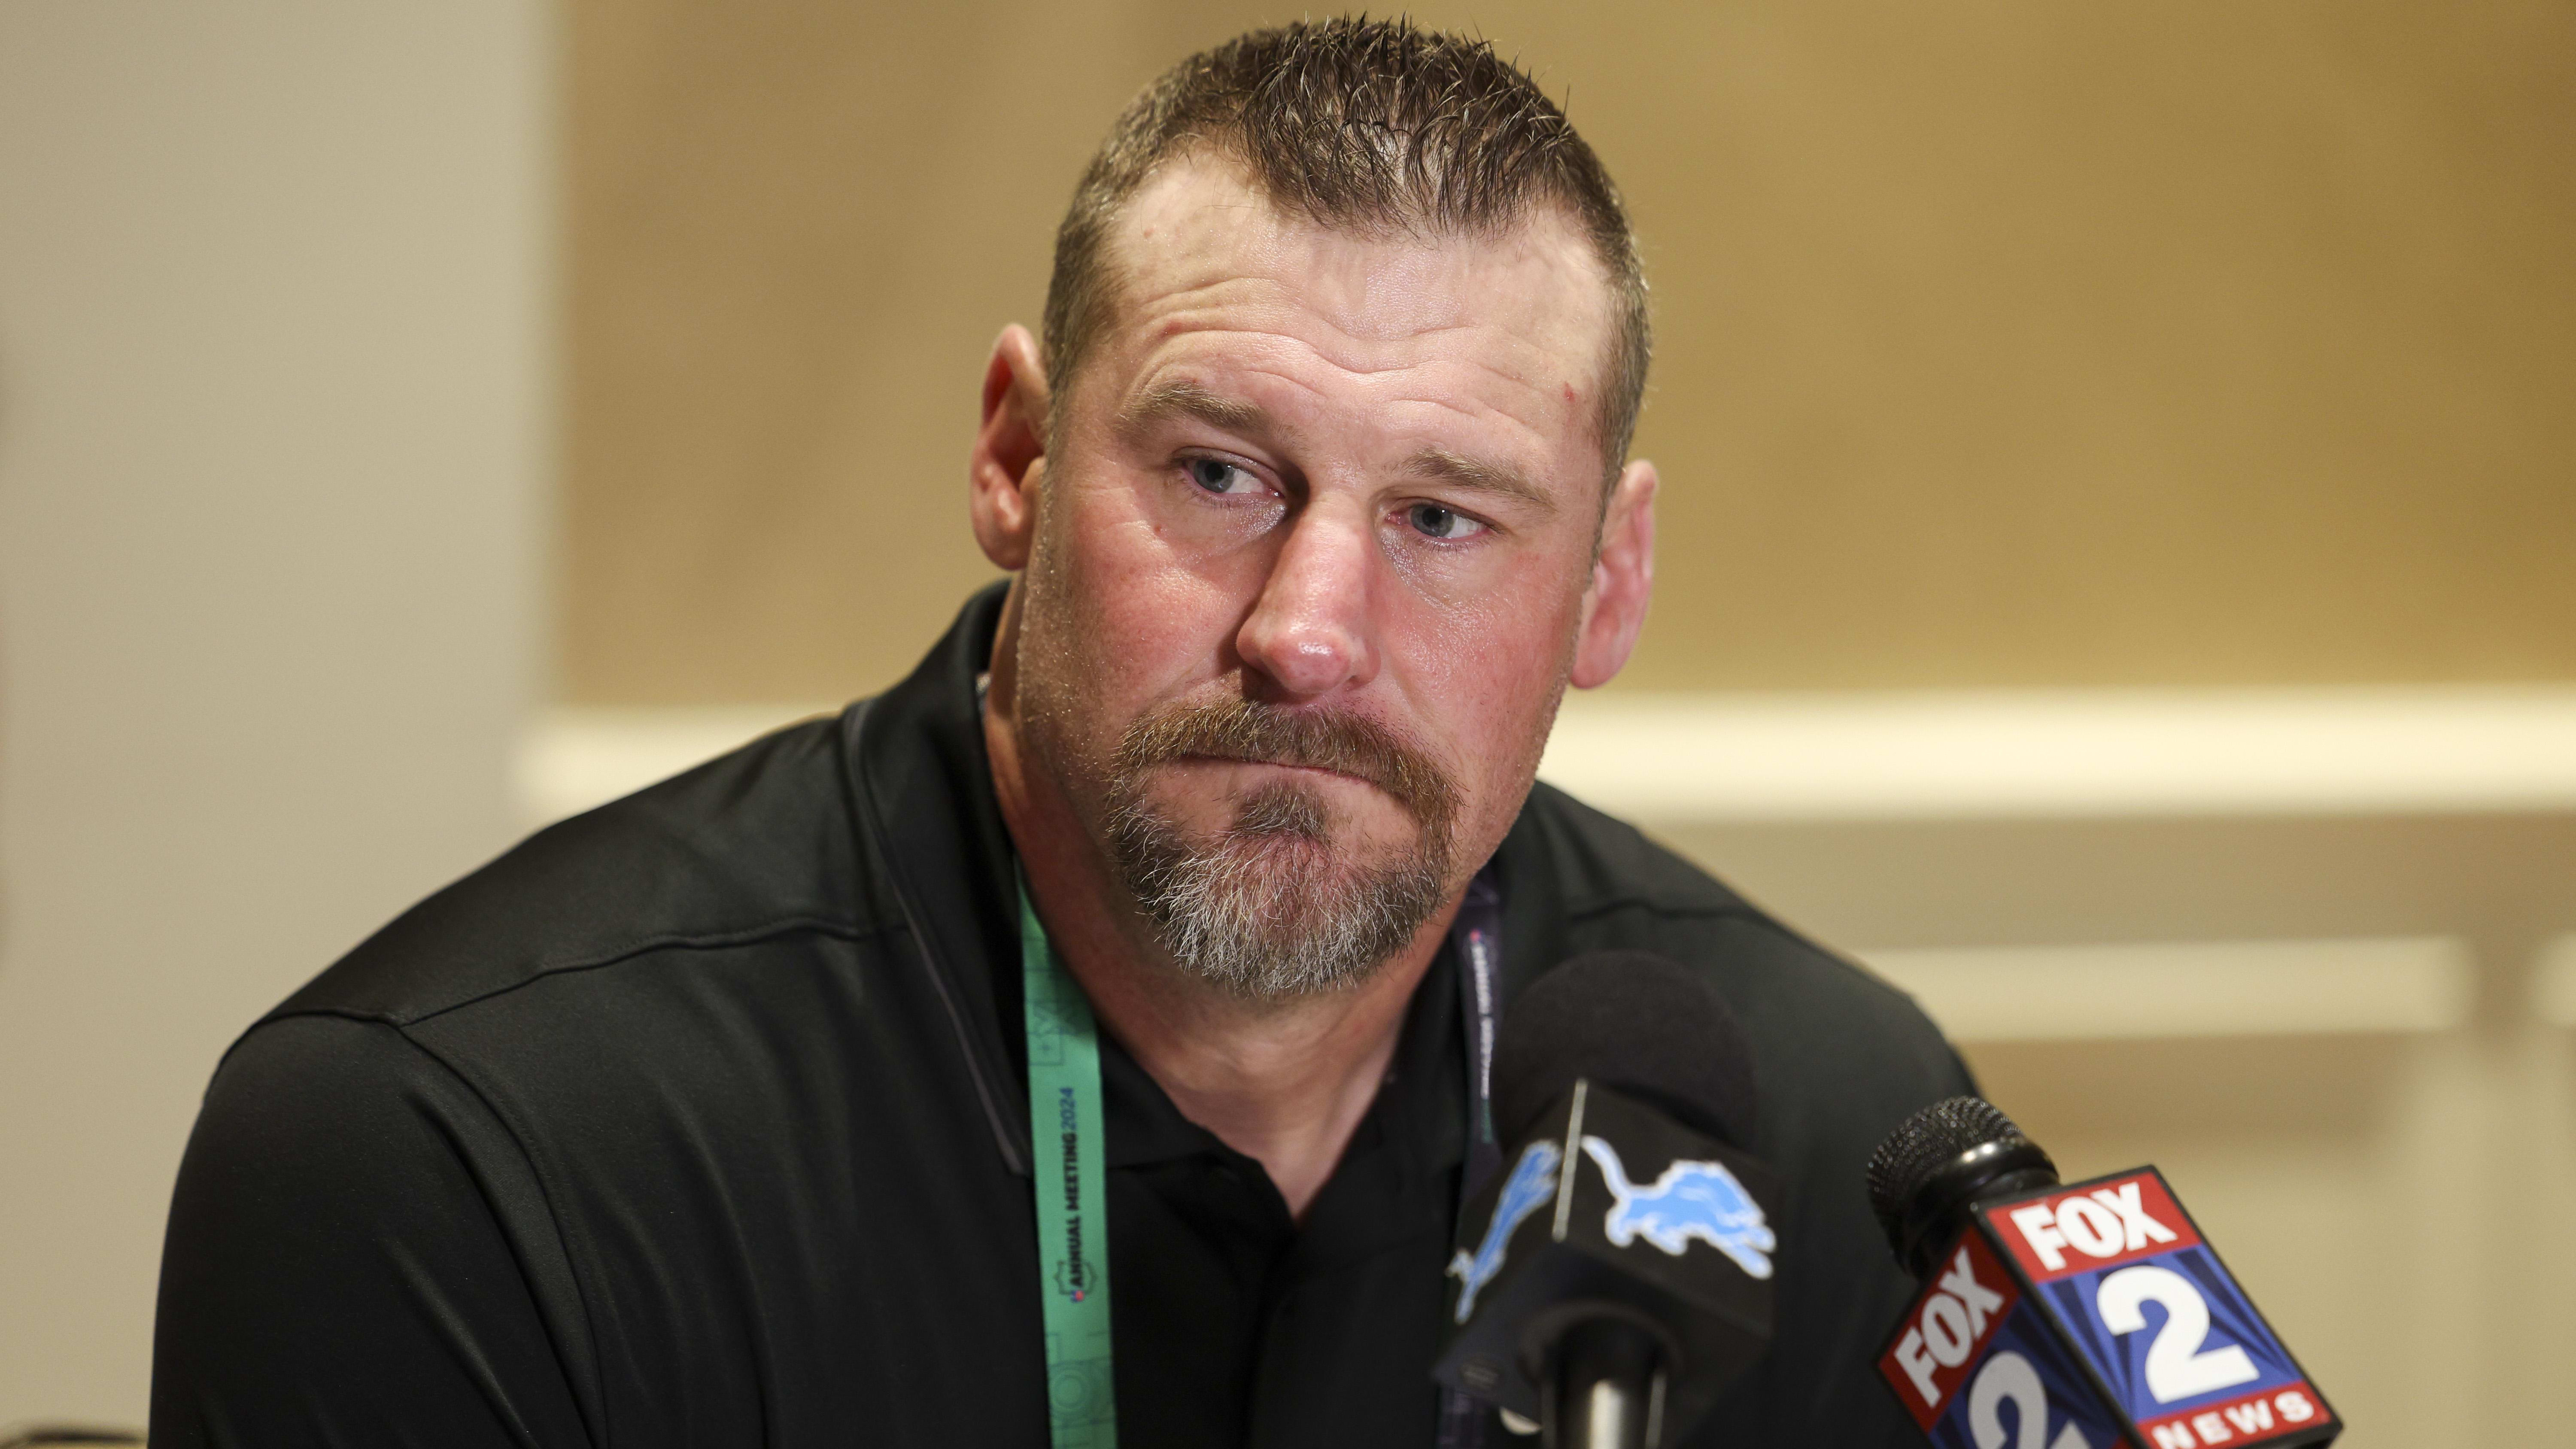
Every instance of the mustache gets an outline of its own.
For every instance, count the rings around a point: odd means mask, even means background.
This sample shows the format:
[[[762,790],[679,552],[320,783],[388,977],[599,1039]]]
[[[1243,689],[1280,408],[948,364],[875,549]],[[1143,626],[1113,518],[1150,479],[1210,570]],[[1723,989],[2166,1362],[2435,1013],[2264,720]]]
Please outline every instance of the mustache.
[[[1114,766],[1120,778],[1135,779],[1148,768],[1183,758],[1200,757],[1323,769],[1363,779],[1388,794],[1426,829],[1444,835],[1457,810],[1457,788],[1429,755],[1394,729],[1365,715],[1295,710],[1243,699],[1170,707],[1142,717],[1123,733]]]

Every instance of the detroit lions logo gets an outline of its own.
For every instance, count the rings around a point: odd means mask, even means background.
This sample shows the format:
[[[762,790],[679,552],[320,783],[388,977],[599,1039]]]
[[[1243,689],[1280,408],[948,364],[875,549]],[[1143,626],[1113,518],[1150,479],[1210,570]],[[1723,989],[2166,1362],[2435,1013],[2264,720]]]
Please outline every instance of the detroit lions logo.
[[[1605,1234],[1615,1246],[1626,1247],[1639,1235],[1667,1254],[1681,1256],[1692,1237],[1709,1243],[1755,1279],[1768,1279],[1773,1272],[1769,1255],[1778,1245],[1759,1205],[1725,1166],[1715,1162],[1675,1160],[1649,1185],[1630,1183],[1615,1149],[1601,1137],[1585,1135],[1581,1145],[1599,1167],[1615,1202],[1605,1218]]]
[[[1463,1283],[1454,1319],[1462,1325],[1470,1318],[1478,1291],[1495,1276],[1503,1265],[1505,1248],[1520,1224],[1550,1200],[1556,1192],[1560,1152],[1553,1142],[1542,1140],[1529,1145],[1516,1163],[1499,1197],[1481,1242],[1473,1255],[1460,1248],[1446,1271]]]

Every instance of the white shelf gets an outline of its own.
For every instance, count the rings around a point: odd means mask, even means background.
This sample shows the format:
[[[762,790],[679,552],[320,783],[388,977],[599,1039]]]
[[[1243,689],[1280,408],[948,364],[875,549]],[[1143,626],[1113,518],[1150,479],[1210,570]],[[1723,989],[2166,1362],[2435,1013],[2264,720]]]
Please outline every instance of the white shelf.
[[[2275,691],[2023,691],[1788,695],[1613,693],[1569,698],[1541,768],[1541,776],[1610,812],[1654,824],[1937,819],[2576,812],[2576,688],[2556,687]],[[527,732],[519,768],[519,799],[532,825],[602,803],[826,706],[792,704],[712,708],[560,709],[546,713]]]
[[[2084,946],[1897,950],[1868,953],[1865,963],[1911,994],[1952,1039],[1963,1042],[2054,1041],[2436,1032],[2459,1026],[2468,1016],[2472,992],[2471,957],[2462,941],[2435,937],[2109,944]]]
[[[2178,692],[2054,691],[1787,696],[1626,694],[1570,699],[1540,774],[1610,812],[1657,822],[2514,812],[2576,810],[2576,689],[2553,688]]]
[[[531,829],[595,807],[694,766],[785,725],[830,709],[820,705],[746,705],[712,707],[555,708],[544,713],[524,732],[516,763],[514,791],[522,821]]]

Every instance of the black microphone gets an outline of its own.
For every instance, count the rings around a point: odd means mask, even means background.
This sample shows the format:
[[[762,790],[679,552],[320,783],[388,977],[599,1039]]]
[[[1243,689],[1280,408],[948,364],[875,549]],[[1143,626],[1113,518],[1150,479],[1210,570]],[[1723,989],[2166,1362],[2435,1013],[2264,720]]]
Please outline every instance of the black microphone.
[[[1885,1139],[1867,1167],[1869,1198],[1899,1262],[1924,1285],[1880,1357],[1881,1374],[1928,1438],[1945,1449],[2096,1449],[2140,1444],[2148,1449],[2281,1449],[2332,1443],[2344,1425],[2243,1292],[2153,1166],[2064,1186],[2051,1159],[1998,1109],[1977,1097],[1957,1097],[1924,1108]]]
[[[1465,1207],[1453,1263],[1452,1332],[1433,1374],[1442,1383],[1539,1425],[1548,1449],[1653,1449],[1678,1439],[1767,1344],[1772,1326],[1777,1178],[1743,1150],[1752,1144],[1756,1097],[1745,1034],[1713,987],[1683,966],[1649,952],[1615,951],[1580,956],[1550,971],[1514,1001],[1494,1055],[1492,1103],[1505,1166]]]

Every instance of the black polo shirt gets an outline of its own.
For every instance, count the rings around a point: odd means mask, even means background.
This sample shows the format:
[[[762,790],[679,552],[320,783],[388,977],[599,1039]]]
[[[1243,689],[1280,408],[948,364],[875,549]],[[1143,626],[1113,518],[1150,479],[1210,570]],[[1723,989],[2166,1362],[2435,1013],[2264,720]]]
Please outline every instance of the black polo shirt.
[[[999,589],[980,594],[918,672],[894,690],[544,832],[401,917],[251,1029],[219,1068],[181,1170],[164,1259],[153,1390],[154,1445],[1046,1445],[1047,1437],[1011,858],[983,755],[974,684],[998,618]],[[1388,1081],[1300,1226],[1257,1164],[1190,1122],[1113,1041],[1103,1051],[1117,1402],[1122,1446],[1428,1446],[1434,1433],[1436,1351],[1464,1134],[1464,1072],[1454,964],[1444,952],[1412,1004]],[[1758,1148],[1786,1177],[1775,1346],[1723,1402],[1694,1442],[1897,1446],[1914,1434],[1869,1363],[1907,1292],[1868,1220],[1860,1169],[1875,1140],[1915,1107],[1969,1086],[1956,1058],[1905,997],[1797,937],[1634,831],[1540,786],[1498,853],[1505,995],[1579,950],[1642,946],[1705,969],[1748,1027],[1762,1096]]]

